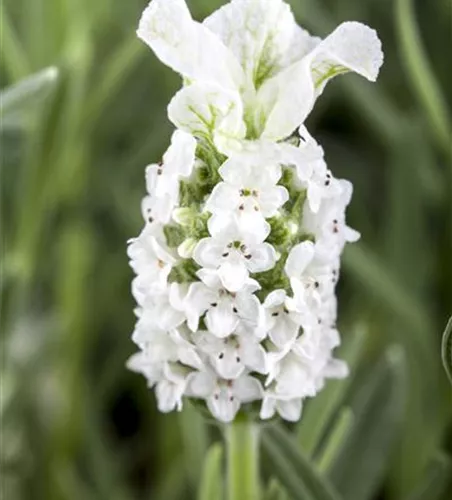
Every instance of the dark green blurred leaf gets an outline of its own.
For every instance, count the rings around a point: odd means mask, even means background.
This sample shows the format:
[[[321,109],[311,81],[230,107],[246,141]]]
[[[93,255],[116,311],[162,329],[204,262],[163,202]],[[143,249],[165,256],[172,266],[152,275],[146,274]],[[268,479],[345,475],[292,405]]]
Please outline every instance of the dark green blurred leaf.
[[[348,439],[353,429],[354,421],[354,416],[352,410],[349,408],[343,408],[340,412],[335,421],[332,428],[327,437],[320,453],[316,461],[319,470],[323,473],[328,471],[332,465],[343,452],[343,450],[347,444]]]
[[[452,317],[451,317],[446,327],[446,329],[443,335],[442,344],[442,358],[443,364],[449,379],[452,385]]]
[[[436,456],[432,461],[428,468],[426,476],[421,485],[413,494],[408,497],[408,500],[441,500],[443,493],[447,493],[446,489],[452,482],[452,466],[450,458],[441,452],[438,452]]]
[[[296,439],[281,427],[275,426],[264,430],[262,437],[262,441],[275,475],[281,483],[287,490],[294,500],[301,498],[308,500],[338,500],[340,497],[326,478],[322,478],[316,469],[314,464],[306,457],[301,452],[296,445]]]
[[[451,155],[450,119],[448,115],[448,107],[432,69],[428,58],[422,45],[421,38],[415,19],[412,0],[396,0],[395,5],[395,11],[397,22],[397,30],[402,51],[402,60],[407,70],[410,82],[421,104],[424,108],[430,123],[430,128],[447,155]]]
[[[265,500],[289,500],[287,493],[281,485],[276,479],[272,478],[268,487],[267,491],[265,495]]]
[[[224,483],[222,470],[224,450],[222,444],[216,443],[210,447],[205,457],[203,471],[199,489],[198,500],[222,500],[224,489]]]
[[[329,468],[329,478],[346,500],[367,500],[373,497],[387,468],[392,449],[403,419],[406,395],[406,372],[404,354],[399,347],[392,347],[377,365],[369,367],[366,374],[356,380],[351,393],[350,404],[355,416],[355,423],[344,446]]]

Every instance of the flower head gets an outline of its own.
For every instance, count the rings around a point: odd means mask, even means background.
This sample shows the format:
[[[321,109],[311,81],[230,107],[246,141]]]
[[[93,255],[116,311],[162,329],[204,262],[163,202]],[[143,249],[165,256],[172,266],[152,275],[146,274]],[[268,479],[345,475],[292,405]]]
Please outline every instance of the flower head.
[[[334,359],[333,351],[341,341],[336,327],[337,305],[335,289],[339,276],[341,253],[346,243],[358,240],[359,234],[347,226],[344,213],[351,200],[352,184],[336,178],[327,167],[322,149],[305,128],[304,122],[330,79],[351,70],[374,82],[383,60],[380,43],[374,30],[355,22],[344,23],[323,41],[297,26],[289,6],[281,0],[233,0],[201,23],[193,20],[184,0],[152,0],[140,19],[138,35],[160,59],[183,77],[183,87],[169,103],[168,116],[176,127],[171,144],[160,163],[146,167],[147,194],[141,204],[145,226],[139,237],[129,242],[130,263],[136,275],[131,289],[138,304],[136,326],[132,338],[140,350],[128,361],[128,368],[143,374],[155,390],[160,411],[181,410],[185,397],[203,400],[215,419],[228,423],[247,405],[260,405],[260,418],[267,419],[278,413],[284,420],[299,420],[304,398],[315,396],[329,378],[342,378],[348,373],[344,363]]]

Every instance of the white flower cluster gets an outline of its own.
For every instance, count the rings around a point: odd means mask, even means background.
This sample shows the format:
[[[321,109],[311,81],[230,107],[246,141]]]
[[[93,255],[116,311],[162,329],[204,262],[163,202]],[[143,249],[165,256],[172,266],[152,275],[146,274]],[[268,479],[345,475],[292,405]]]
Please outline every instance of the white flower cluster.
[[[340,341],[336,325],[336,284],[339,276],[340,256],[346,242],[356,241],[359,235],[345,224],[345,211],[353,193],[350,182],[336,179],[326,166],[322,149],[302,125],[329,79],[352,70],[374,81],[382,63],[381,45],[374,31],[360,23],[344,23],[324,40],[316,39],[297,26],[289,6],[281,0],[233,0],[200,24],[192,19],[184,0],[152,0],[140,20],[138,35],[161,60],[183,76],[184,85],[169,104],[168,115],[177,129],[161,163],[149,166],[146,171],[147,193],[141,206],[146,225],[139,237],[131,241],[128,252],[136,278],[132,281],[138,319],[132,339],[140,349],[128,362],[129,368],[145,375],[151,388],[155,386],[159,409],[163,412],[181,409],[184,396],[204,400],[213,416],[224,423],[234,419],[242,404],[260,402],[260,418],[267,419],[278,413],[288,421],[300,419],[303,398],[315,396],[327,379],[345,377],[348,367],[331,354]]]

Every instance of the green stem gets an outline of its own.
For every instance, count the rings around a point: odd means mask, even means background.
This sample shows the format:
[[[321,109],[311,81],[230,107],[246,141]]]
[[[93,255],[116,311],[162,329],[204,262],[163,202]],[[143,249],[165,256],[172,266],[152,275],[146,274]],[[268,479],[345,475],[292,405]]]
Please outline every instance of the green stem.
[[[227,471],[227,500],[260,500],[259,489],[259,430],[258,425],[250,421],[237,419],[236,421],[226,427]]]

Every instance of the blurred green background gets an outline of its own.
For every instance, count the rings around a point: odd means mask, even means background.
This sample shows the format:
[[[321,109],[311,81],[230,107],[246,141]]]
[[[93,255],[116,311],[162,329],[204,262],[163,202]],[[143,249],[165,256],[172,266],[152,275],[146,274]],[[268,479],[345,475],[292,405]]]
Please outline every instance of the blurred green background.
[[[133,34],[146,0],[4,0],[1,9],[1,85],[2,89],[1,152],[1,496],[2,500],[132,500],[190,500],[196,498],[204,466],[218,467],[221,448],[206,452],[211,443],[221,440],[221,433],[187,405],[182,414],[160,415],[143,378],[125,371],[124,363],[135,348],[130,340],[134,319],[125,241],[141,231],[140,200],[144,193],[144,166],[159,159],[169,143],[171,128],[165,107],[181,82]],[[353,76],[339,78],[327,88],[306,125],[324,147],[331,171],[354,182],[355,194],[349,213],[349,224],[363,233],[361,242],[346,249],[340,292],[340,328],[344,341],[342,352],[354,370],[348,382],[331,382],[321,396],[307,403],[301,424],[290,428],[303,454],[311,458],[316,471],[330,479],[345,500],[435,500],[450,495],[452,436],[452,392],[441,365],[440,338],[452,309],[452,175],[449,106],[452,99],[451,40],[451,0],[291,0],[298,21],[314,33],[324,36],[340,22],[355,19],[378,29],[387,59],[376,86]],[[221,0],[193,0],[188,2],[195,18],[202,19],[221,4]],[[261,455],[264,478],[284,481],[267,446]],[[287,498],[274,480],[268,498]]]

